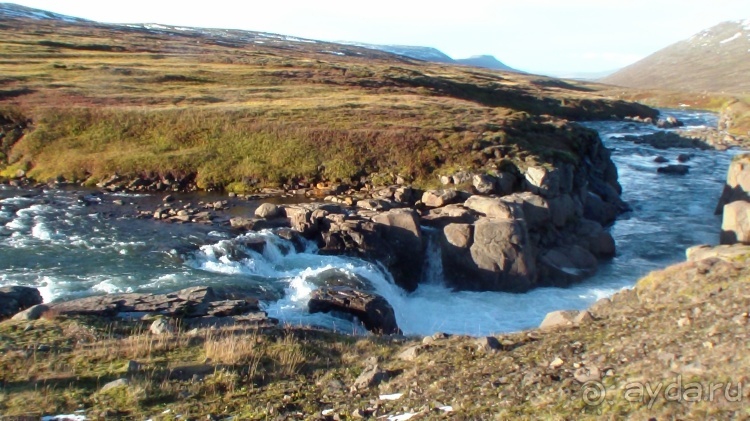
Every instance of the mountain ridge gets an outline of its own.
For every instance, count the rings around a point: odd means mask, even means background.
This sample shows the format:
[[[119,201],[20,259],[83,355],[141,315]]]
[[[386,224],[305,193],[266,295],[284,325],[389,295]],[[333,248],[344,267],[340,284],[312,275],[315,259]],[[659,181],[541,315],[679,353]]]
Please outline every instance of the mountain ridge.
[[[750,39],[750,19],[723,22],[702,31],[689,38],[670,45],[639,61],[599,80],[599,82],[626,87],[646,89],[662,89],[693,92],[733,93],[737,94],[750,92]]]

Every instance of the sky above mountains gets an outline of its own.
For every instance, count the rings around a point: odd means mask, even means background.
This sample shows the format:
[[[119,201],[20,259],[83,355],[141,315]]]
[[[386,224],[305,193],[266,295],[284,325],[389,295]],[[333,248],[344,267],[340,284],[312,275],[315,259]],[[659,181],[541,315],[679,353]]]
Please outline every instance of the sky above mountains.
[[[479,54],[491,54],[510,66],[524,71],[561,76],[579,76],[584,73],[598,73],[616,70],[667,46],[723,21],[750,19],[750,0],[471,0],[439,2],[416,0],[381,0],[377,2],[362,2],[339,0],[229,1],[194,2],[163,0],[131,0],[124,2],[37,0],[17,0],[18,4],[103,22],[120,23],[158,23],[176,25],[255,30],[329,41],[345,40],[379,44],[417,45],[435,47],[455,58],[463,58]]]

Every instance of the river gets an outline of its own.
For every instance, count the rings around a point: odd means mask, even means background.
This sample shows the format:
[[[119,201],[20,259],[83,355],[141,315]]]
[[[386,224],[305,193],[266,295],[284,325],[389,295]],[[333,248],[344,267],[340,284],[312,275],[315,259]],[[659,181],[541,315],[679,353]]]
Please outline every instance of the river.
[[[69,190],[32,190],[0,185],[0,285],[25,285],[39,287],[46,302],[95,294],[122,292],[167,292],[195,285],[231,286],[252,292],[262,299],[264,310],[284,323],[317,325],[349,333],[362,333],[362,329],[348,321],[321,314],[307,315],[306,304],[311,291],[333,277],[348,277],[354,284],[363,282],[390,301],[404,334],[431,334],[438,331],[474,335],[515,331],[537,326],[547,312],[560,309],[581,309],[623,288],[632,287],[637,279],[650,271],[684,259],[685,248],[697,244],[716,244],[721,221],[713,212],[724,183],[729,162],[736,151],[660,150],[618,139],[619,135],[652,132],[656,127],[630,122],[592,122],[585,125],[597,130],[613,154],[623,188],[623,198],[634,208],[610,228],[617,244],[617,257],[600,265],[598,274],[570,288],[539,288],[524,294],[485,292],[453,292],[441,284],[441,269],[435,258],[436,248],[430,248],[426,262],[425,279],[416,292],[407,294],[393,284],[388,273],[377,265],[354,258],[318,255],[312,243],[301,249],[267,231],[237,236],[225,228],[190,224],[167,224],[151,220],[117,216],[117,212],[102,212],[100,205],[79,201],[80,192]],[[692,154],[689,174],[682,176],[658,174],[654,157],[661,154],[675,164],[679,153]],[[712,113],[668,109],[665,114],[673,115],[690,126],[716,127],[717,117]],[[107,204],[115,199],[142,204],[155,201],[152,197],[129,194],[106,194],[100,199]],[[265,236],[268,244],[262,255],[243,246],[251,236]]]

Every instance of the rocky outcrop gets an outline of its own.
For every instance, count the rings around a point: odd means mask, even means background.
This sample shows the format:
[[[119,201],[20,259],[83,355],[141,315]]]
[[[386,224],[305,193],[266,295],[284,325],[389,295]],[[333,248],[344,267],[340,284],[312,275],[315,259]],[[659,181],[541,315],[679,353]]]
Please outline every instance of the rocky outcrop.
[[[715,211],[717,215],[722,213],[724,205],[738,200],[745,201],[750,201],[750,154],[736,155],[729,167],[725,185]]]
[[[723,207],[723,217],[720,238],[721,244],[733,244],[737,243],[750,244],[750,202],[742,201],[735,201],[728,204]]]
[[[720,234],[720,243],[729,245],[737,243],[750,244],[750,154],[743,154],[735,157],[729,167],[726,183],[716,209],[716,214],[723,214],[722,223],[722,230]]]
[[[313,292],[308,304],[308,308],[311,314],[321,312],[325,313],[342,314],[357,318],[371,332],[382,334],[402,334],[398,326],[393,309],[389,303],[381,296],[377,294],[344,287],[329,287],[319,289]]]
[[[12,317],[16,314],[31,307],[42,303],[43,301],[41,294],[36,288],[21,286],[8,286],[6,287],[0,287],[0,320]]]

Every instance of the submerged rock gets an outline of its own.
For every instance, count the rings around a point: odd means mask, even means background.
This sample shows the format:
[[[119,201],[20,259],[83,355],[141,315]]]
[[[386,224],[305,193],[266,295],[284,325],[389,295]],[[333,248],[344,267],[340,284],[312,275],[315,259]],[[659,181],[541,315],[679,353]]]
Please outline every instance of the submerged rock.
[[[390,304],[381,295],[361,291],[346,287],[326,287],[314,291],[308,303],[309,313],[329,312],[346,314],[355,317],[361,321],[367,329],[375,333],[386,334],[400,334],[401,332],[396,321],[395,314]]]
[[[686,175],[689,171],[689,166],[685,165],[678,164],[674,165],[668,165],[664,167],[657,168],[657,173],[669,174],[680,175]]]

